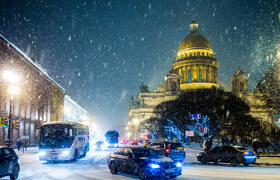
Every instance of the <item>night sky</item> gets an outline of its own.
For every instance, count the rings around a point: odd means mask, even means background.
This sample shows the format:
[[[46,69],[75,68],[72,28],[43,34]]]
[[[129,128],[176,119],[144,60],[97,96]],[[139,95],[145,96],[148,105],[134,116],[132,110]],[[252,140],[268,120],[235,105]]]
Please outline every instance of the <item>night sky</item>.
[[[156,1],[132,0],[123,1],[119,0],[112,1],[70,0],[65,1],[59,0],[0,0],[0,33],[31,57],[41,63],[48,71],[49,75],[61,85],[72,98],[89,111],[94,120],[103,131],[112,128],[122,129],[126,126],[128,119],[128,102],[131,96],[139,94],[139,86],[143,82],[149,86],[152,92],[159,85],[160,81],[164,82],[164,76],[170,71],[180,43],[189,33],[189,25],[194,17],[199,25],[199,32],[209,40],[220,64],[218,75],[219,80],[227,90],[231,88],[231,77],[240,65],[242,70],[249,75],[249,90],[253,91],[257,82],[271,65],[280,59],[280,0],[274,0],[242,0],[238,1],[228,0],[189,0],[160,0]]]

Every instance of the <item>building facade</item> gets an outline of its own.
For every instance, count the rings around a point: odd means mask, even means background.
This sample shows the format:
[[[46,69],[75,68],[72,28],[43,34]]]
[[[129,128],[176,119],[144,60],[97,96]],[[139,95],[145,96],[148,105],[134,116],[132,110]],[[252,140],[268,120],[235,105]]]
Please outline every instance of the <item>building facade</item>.
[[[39,128],[42,123],[52,121],[64,121],[64,111],[63,111],[66,93],[64,89],[47,74],[47,70],[42,67],[39,63],[31,59],[18,48],[5,38],[4,36],[0,35],[0,117],[7,117],[11,114],[12,119],[14,122],[19,121],[19,128],[12,128],[11,134],[12,144],[15,144],[18,139],[25,139],[26,145],[34,146],[38,144]],[[8,137],[8,128],[2,125],[0,128],[0,145],[4,145]],[[12,93],[16,88],[18,92],[15,94]],[[15,81],[16,77],[19,81]]]
[[[199,89],[219,88],[217,71],[218,71],[219,64],[215,57],[211,46],[208,40],[198,32],[198,24],[194,19],[190,25],[190,33],[180,44],[177,55],[171,68],[170,72],[165,77],[165,87],[161,82],[155,92],[141,92],[138,96],[136,100],[132,99],[129,103],[129,117],[130,121],[129,129],[132,133],[134,137],[140,137],[141,129],[139,132],[139,123],[156,116],[153,112],[154,108],[159,104],[166,101],[174,100],[184,91]]]
[[[87,122],[88,114],[88,112],[73,100],[70,96],[66,95],[64,99],[64,120],[67,121],[82,123]]]
[[[141,92],[135,101],[133,97],[129,103],[129,131],[132,132],[134,138],[141,137],[141,128],[139,131],[139,124],[156,116],[153,112],[154,108],[160,103],[176,99],[183,91],[202,89],[219,88],[218,79],[218,70],[219,64],[215,57],[215,56],[209,41],[198,32],[198,24],[194,19],[190,26],[190,33],[180,44],[177,55],[168,75],[165,76],[166,86],[161,83],[155,91],[156,92]],[[256,103],[260,104],[262,103],[259,98],[260,94],[248,92],[248,77],[239,68],[232,78],[232,91],[239,97],[243,99],[252,108],[250,113],[253,117],[257,117],[270,122],[272,121],[270,112],[267,110],[259,108]]]

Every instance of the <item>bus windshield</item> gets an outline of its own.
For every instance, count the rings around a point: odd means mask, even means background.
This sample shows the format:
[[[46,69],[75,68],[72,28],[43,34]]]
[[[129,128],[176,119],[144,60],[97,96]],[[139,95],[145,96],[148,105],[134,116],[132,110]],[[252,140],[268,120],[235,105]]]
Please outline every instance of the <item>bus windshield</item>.
[[[39,148],[45,149],[52,148],[70,148],[72,144],[74,139],[73,134],[73,129],[71,125],[59,124],[52,124],[50,125],[46,125],[41,127],[40,134],[40,139]]]

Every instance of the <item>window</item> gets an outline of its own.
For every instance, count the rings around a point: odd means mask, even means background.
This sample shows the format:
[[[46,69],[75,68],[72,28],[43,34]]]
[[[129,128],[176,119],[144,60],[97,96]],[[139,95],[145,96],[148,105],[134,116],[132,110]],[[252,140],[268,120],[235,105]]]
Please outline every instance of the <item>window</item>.
[[[172,81],[171,84],[171,91],[176,91],[176,82]]]
[[[127,149],[123,148],[124,149],[121,149],[114,153],[120,155],[125,155],[125,150]]]
[[[183,70],[182,74],[182,78],[181,82],[184,83],[184,79],[185,81],[184,76],[185,72]]]
[[[205,82],[208,82],[208,70],[206,70],[206,77]]]
[[[132,158],[133,155],[132,151],[130,149],[126,149],[124,155],[125,156],[131,156]]]
[[[199,82],[202,82],[202,71],[203,70],[199,69]]]
[[[84,142],[84,138],[82,137],[78,137],[78,141],[80,142]]]
[[[240,91],[244,91],[244,83],[242,82],[240,82]]]
[[[202,52],[202,56],[204,56],[204,52]]]
[[[191,69],[189,69],[188,72],[188,82],[191,83]]]

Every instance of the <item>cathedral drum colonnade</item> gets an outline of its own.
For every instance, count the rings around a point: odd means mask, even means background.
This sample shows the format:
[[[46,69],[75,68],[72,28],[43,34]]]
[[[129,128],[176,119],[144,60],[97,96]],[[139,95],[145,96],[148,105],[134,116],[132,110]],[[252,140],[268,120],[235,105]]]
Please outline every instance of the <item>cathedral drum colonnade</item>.
[[[210,88],[214,87],[219,88],[218,81],[217,71],[219,64],[216,59],[209,42],[206,38],[199,34],[198,29],[198,25],[195,19],[191,23],[190,28],[191,33],[181,42],[175,61],[172,67],[171,73],[175,73],[180,76],[180,90],[184,90],[201,89]]]

